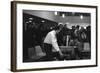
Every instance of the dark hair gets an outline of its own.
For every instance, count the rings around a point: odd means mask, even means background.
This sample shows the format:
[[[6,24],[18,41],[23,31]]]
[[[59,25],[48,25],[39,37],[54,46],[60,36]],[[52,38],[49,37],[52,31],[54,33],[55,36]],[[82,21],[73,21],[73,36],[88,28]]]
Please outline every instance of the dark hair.
[[[55,30],[59,30],[61,28],[59,26],[55,26],[54,29]]]
[[[58,25],[54,27],[54,30],[59,30],[64,26],[60,25]]]
[[[77,25],[76,28],[79,28],[81,26]]]

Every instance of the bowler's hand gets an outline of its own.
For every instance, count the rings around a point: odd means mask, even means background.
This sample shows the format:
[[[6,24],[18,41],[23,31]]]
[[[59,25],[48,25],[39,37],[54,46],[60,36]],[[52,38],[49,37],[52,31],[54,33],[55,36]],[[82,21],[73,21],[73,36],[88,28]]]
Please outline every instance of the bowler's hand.
[[[63,56],[63,54],[60,50],[59,52],[60,56]]]

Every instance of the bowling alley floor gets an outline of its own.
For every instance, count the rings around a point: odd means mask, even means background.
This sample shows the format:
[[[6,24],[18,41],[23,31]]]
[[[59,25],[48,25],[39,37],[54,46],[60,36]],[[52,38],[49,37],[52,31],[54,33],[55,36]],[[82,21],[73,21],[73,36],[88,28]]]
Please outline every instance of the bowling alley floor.
[[[38,55],[34,56],[30,58],[24,60],[24,62],[39,62],[52,61],[61,61],[55,58],[53,59],[48,59],[45,55],[43,56],[44,55],[40,56],[42,55]],[[70,60],[78,60],[91,59],[91,57],[90,52],[82,52],[80,57],[76,56],[72,57],[74,56],[66,55],[64,55],[64,59],[65,61]],[[63,61],[63,60],[62,59],[62,61]]]
[[[80,54],[76,55],[77,54],[73,55],[72,54],[71,56],[70,51],[71,48],[73,51],[73,47],[69,47],[68,45],[68,47],[64,46],[61,46],[64,48],[60,50],[64,51],[64,60],[67,60],[65,61],[70,60],[80,60],[91,59],[91,50],[86,50],[89,49],[90,49],[88,43],[84,43],[86,44],[84,46],[85,50],[80,52]],[[29,48],[29,52],[27,53],[29,53],[29,57],[27,59],[23,59],[23,62],[38,62],[51,61],[60,61],[56,59],[57,58],[51,59],[47,58],[46,55],[42,50],[40,46],[36,46],[35,48]],[[66,51],[68,52],[66,54],[65,50]],[[34,50],[35,50],[35,51],[34,52]],[[66,50],[66,49],[67,49],[67,50]],[[69,49],[69,50],[68,50],[68,49]]]

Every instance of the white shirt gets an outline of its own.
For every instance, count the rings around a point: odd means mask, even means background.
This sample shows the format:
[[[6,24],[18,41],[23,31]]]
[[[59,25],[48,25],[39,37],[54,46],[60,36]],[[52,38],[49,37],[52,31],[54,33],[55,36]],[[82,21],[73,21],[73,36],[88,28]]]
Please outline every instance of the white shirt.
[[[51,44],[54,48],[56,51],[60,51],[57,41],[56,35],[56,31],[54,30],[53,30],[47,34],[44,40],[44,43]]]

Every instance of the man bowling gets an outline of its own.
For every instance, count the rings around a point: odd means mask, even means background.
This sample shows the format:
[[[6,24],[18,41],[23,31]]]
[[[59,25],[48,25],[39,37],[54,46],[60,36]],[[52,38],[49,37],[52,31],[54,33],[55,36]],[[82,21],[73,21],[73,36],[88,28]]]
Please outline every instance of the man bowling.
[[[57,26],[51,31],[47,34],[44,40],[44,50],[46,54],[46,58],[49,62],[50,61],[56,58],[56,60],[63,60],[63,58],[64,60],[63,55],[58,45],[57,41],[57,37],[56,36],[60,31],[62,29],[60,25]],[[53,53],[52,48],[54,48],[56,52],[54,52]]]

